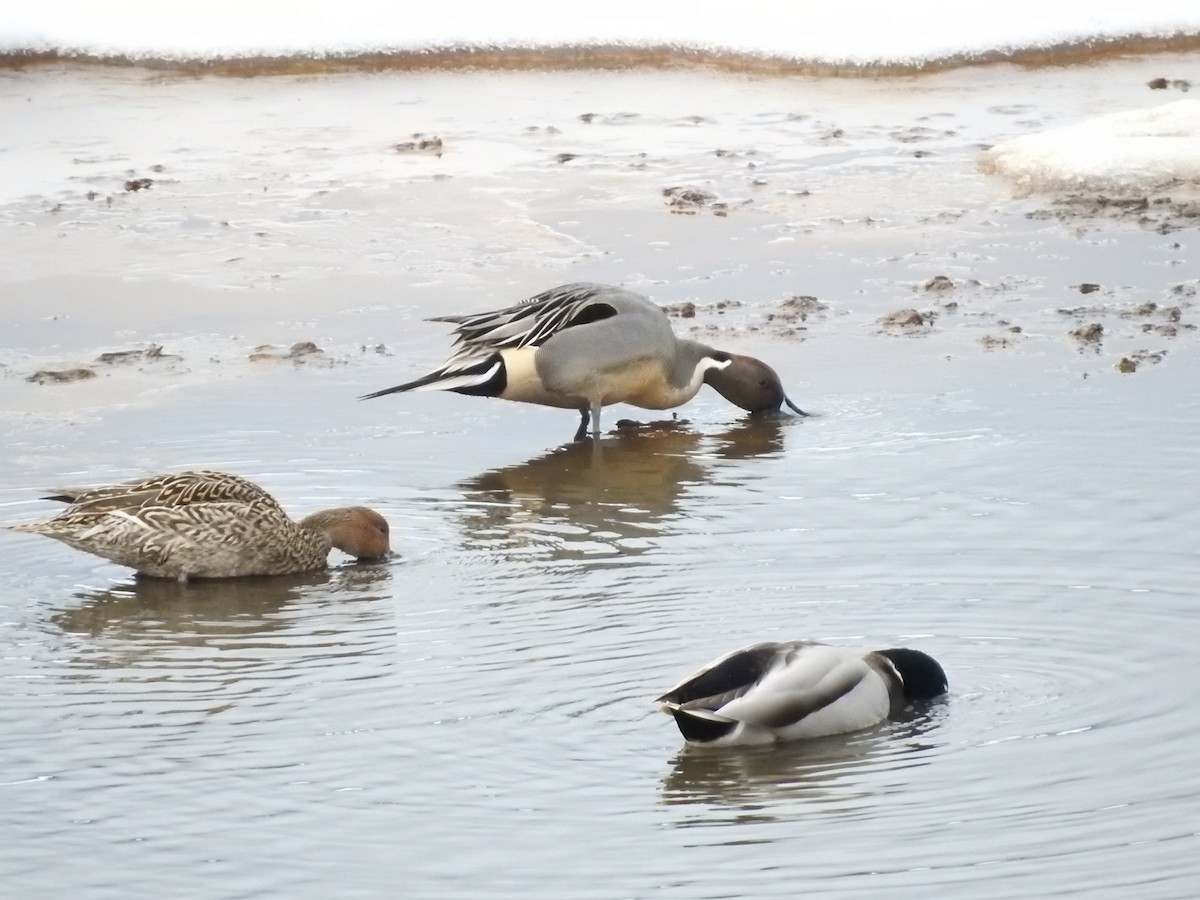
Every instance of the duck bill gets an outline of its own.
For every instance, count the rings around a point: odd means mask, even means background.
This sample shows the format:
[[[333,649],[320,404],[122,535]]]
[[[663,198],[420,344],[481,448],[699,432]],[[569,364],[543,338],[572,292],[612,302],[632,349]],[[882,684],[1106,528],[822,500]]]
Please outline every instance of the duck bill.
[[[783,398],[783,402],[788,407],[796,414],[803,417],[808,417],[811,415],[800,408],[788,398],[785,393]]]

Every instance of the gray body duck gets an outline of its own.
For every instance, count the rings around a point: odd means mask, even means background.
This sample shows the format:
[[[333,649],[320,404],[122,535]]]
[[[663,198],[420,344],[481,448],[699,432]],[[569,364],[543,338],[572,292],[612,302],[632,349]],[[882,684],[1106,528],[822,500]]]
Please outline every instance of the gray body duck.
[[[413,381],[367,394],[362,400],[410,390],[441,390],[579,410],[582,417],[574,440],[591,435],[599,438],[601,408],[614,403],[626,403],[646,409],[669,409],[687,402],[707,383],[735,405],[753,413],[779,410],[785,404],[800,415],[807,415],[787,398],[777,374],[770,366],[752,357],[724,352],[695,341],[677,338],[663,309],[642,295],[614,286],[576,282],[551,289],[515,306],[476,314],[439,317],[432,320],[456,324],[454,352],[439,369]]]

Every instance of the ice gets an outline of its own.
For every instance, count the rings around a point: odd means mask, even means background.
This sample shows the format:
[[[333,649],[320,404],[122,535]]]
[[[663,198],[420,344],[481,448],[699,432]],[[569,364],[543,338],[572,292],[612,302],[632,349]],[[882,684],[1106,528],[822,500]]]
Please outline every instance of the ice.
[[[1006,140],[983,153],[983,169],[1012,178],[1020,195],[1038,191],[1088,191],[1121,193],[1154,191],[1182,184],[1200,185],[1200,100],[1182,99],[1171,103],[1104,115],[1067,126]]]

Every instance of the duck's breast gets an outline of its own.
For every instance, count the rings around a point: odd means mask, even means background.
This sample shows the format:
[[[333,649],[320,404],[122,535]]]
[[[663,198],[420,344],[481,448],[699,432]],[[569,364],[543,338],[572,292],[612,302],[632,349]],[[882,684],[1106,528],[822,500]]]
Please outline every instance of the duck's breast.
[[[571,389],[572,385],[562,383],[556,384],[557,390],[547,385],[539,369],[538,360],[539,348],[525,347],[520,349],[506,350],[500,352],[505,368],[506,384],[499,396],[504,399],[553,407],[579,409],[588,407],[587,397]]]

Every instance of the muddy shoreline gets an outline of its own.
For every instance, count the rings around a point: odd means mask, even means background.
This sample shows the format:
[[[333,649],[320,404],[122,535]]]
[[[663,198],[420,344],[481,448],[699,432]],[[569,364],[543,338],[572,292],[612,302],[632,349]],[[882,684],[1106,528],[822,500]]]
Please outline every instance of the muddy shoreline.
[[[322,53],[318,55],[235,55],[213,58],[110,54],[99,55],[81,51],[22,49],[0,52],[0,68],[21,71],[32,67],[61,65],[132,68],[192,75],[215,75],[239,78],[273,75],[314,75],[349,73],[490,71],[667,70],[701,71],[768,77],[814,76],[838,78],[908,76],[971,67],[1012,64],[1025,68],[1049,68],[1095,64],[1154,54],[1200,51],[1200,34],[1179,33],[1171,35],[1129,35],[1064,41],[1041,46],[998,49],[986,52],[954,54],[913,62],[856,63],[798,59],[708,48],[670,45],[443,46]]]

